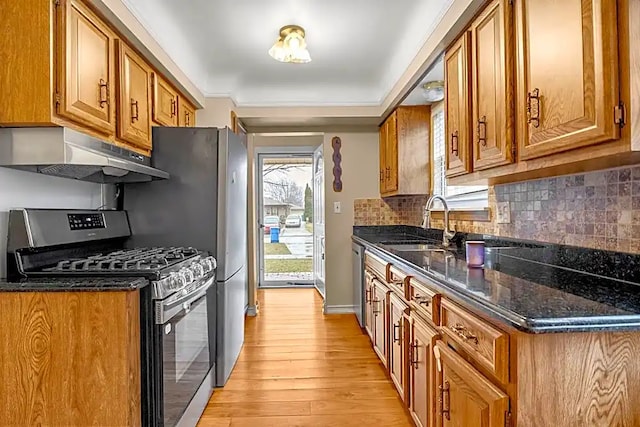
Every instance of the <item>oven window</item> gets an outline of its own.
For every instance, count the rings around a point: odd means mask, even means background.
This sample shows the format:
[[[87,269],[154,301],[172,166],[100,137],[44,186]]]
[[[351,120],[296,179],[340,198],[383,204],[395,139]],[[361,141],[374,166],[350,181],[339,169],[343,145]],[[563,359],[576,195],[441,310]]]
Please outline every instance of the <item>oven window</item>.
[[[210,366],[207,311],[206,296],[191,304],[190,312],[184,311],[162,326],[163,330],[163,395],[164,419],[165,425],[175,425],[183,413],[209,371]]]

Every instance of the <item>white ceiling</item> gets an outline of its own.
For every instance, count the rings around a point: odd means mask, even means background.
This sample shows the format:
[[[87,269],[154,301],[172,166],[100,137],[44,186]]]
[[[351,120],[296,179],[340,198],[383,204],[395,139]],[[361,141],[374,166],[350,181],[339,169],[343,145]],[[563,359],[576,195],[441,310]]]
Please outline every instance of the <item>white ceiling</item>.
[[[424,98],[423,93],[424,91],[422,87],[424,84],[431,81],[444,80],[444,65],[443,60],[441,57],[429,70],[412,91],[407,96],[402,102],[401,105],[429,105],[430,103]]]
[[[206,96],[230,96],[240,106],[365,105],[379,105],[406,69],[451,4],[453,0],[185,0],[124,0],[125,4],[168,54]],[[308,64],[283,64],[272,59],[267,52],[278,36],[279,28],[289,23],[304,26],[312,62]]]

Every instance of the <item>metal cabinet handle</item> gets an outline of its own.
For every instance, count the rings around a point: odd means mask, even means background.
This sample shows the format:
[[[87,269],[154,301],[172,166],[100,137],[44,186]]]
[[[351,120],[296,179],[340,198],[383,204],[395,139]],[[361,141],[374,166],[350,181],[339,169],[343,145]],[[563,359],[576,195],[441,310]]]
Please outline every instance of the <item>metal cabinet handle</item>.
[[[487,145],[486,134],[486,124],[487,126],[486,116],[482,116],[482,117],[478,119],[477,127],[478,141],[481,145],[486,147]]]
[[[418,370],[419,366],[418,353],[419,344],[417,343],[412,343],[410,346],[410,358],[409,363],[413,366],[414,370]]]
[[[139,110],[138,101],[137,101],[132,98],[131,101],[131,122],[133,123],[139,120]]]
[[[177,102],[176,100],[172,98],[171,103],[171,117],[173,117],[177,115]]]
[[[384,172],[381,168],[380,173],[380,180],[381,182],[384,181]]]
[[[445,380],[444,384],[439,386],[440,398],[439,396],[440,412],[447,420],[450,420],[450,392],[449,394],[450,387],[449,382]]]
[[[527,122],[537,129],[540,125],[540,106],[541,100],[539,88],[535,88],[532,92],[528,92],[527,97]]]
[[[413,299],[414,301],[421,305],[429,306],[431,302],[430,298],[428,297],[417,295],[413,297]]]
[[[190,126],[190,113],[187,111],[185,111],[185,122],[186,126]]]
[[[109,99],[108,82],[101,78],[99,81],[99,100],[100,108],[105,108],[105,106],[109,104]]]
[[[386,167],[386,179],[390,179],[391,175],[391,171],[390,167]]]
[[[450,328],[461,338],[466,341],[471,341],[475,343],[477,345],[479,342],[477,335],[474,334],[470,331],[463,325],[459,324],[454,325]]]
[[[402,329],[401,319],[398,323],[393,325],[393,342],[401,342],[402,340],[402,335],[401,337]],[[396,330],[398,330],[398,336],[396,339]]]
[[[458,132],[457,130],[451,134],[451,154],[457,156],[459,155],[458,138]]]
[[[378,308],[377,304],[381,301],[377,299],[375,299],[371,301],[373,302],[371,303],[375,304],[375,308],[374,306],[373,311],[374,315],[376,315],[380,313],[380,309],[376,310],[376,308]]]
[[[365,302],[367,303],[371,302],[370,295],[371,297],[371,289],[367,289],[365,292]]]

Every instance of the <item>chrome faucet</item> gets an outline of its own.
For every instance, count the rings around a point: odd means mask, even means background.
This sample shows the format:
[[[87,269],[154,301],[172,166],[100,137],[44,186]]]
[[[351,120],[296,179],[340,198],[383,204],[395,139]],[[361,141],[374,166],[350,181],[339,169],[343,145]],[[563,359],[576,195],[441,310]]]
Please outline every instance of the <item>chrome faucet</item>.
[[[444,210],[444,221],[443,242],[443,246],[447,248],[450,244],[450,240],[455,236],[455,231],[449,229],[449,210],[448,205],[445,198],[439,195],[432,195],[428,200],[424,208],[422,228],[426,229],[430,228],[431,210],[433,208],[433,204],[435,200],[441,200]]]

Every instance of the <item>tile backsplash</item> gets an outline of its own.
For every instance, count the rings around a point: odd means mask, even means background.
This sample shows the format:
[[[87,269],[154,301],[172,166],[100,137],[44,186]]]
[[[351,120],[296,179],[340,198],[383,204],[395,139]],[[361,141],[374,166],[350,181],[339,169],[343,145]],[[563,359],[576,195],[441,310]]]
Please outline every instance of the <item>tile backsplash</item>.
[[[498,202],[509,202],[511,223],[507,224],[498,224],[493,220],[489,222],[452,221],[453,227],[459,231],[482,233],[524,239],[626,252],[640,253],[640,166],[636,166],[504,185],[491,186],[489,193],[489,207],[494,213]],[[390,225],[399,224],[420,225],[426,197],[409,197],[389,200],[369,199],[356,200],[354,207],[355,214],[354,225]],[[443,227],[442,221],[433,221],[433,225],[439,228]]]

